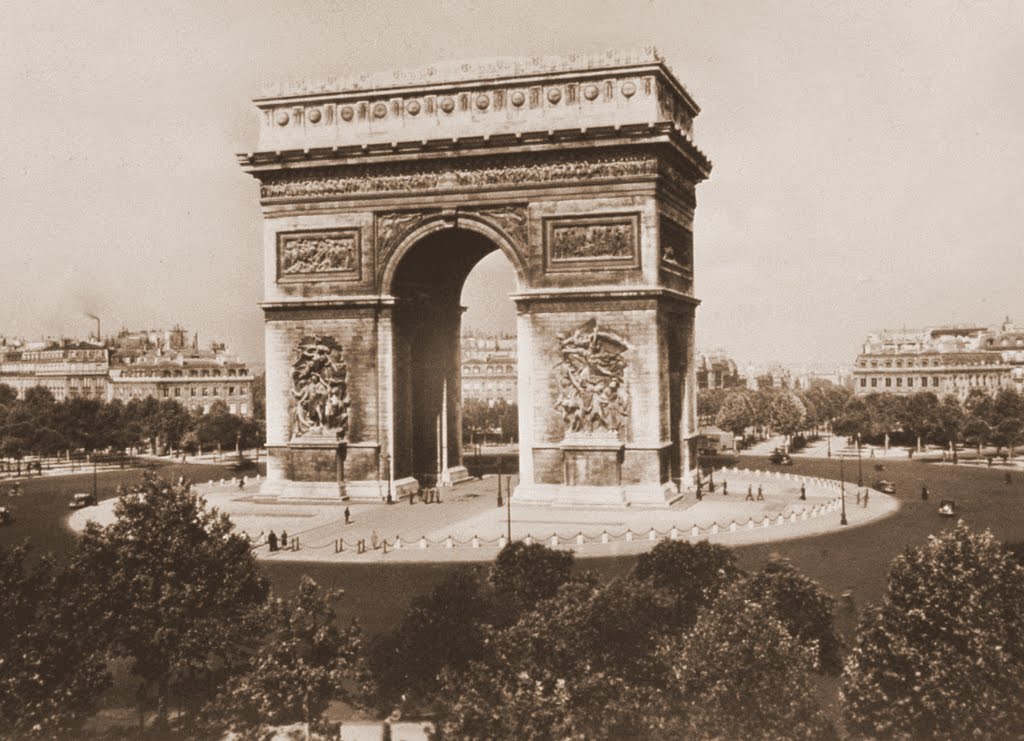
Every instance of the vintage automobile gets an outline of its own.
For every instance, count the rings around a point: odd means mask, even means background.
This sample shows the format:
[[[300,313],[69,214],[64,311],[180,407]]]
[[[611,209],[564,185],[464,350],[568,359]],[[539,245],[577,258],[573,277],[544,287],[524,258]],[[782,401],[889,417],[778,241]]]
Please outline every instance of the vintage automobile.
[[[942,500],[938,509],[938,513],[942,516],[950,517],[956,515],[956,509],[954,500],[950,500]]]
[[[889,494],[895,494],[895,485],[890,481],[884,479],[876,481],[872,487],[881,492]]]
[[[69,507],[73,509],[77,509],[96,505],[97,503],[96,497],[90,493],[75,493],[72,497]]]
[[[12,523],[14,519],[12,511],[6,507],[0,507],[0,525],[4,525]]]
[[[780,449],[775,449],[769,457],[769,461],[773,464],[780,465],[793,465],[793,460],[789,455]]]

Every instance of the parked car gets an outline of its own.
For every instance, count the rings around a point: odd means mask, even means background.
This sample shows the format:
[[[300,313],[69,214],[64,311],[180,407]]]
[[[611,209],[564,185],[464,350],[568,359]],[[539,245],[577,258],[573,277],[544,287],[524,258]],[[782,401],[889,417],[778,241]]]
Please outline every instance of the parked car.
[[[938,513],[942,516],[952,517],[956,514],[956,509],[954,500],[950,500],[942,500],[938,509]]]
[[[0,525],[4,525],[12,523],[14,519],[12,511],[6,507],[0,507]]]
[[[769,457],[769,461],[773,464],[780,465],[793,465],[793,460],[789,455],[780,449],[775,449]]]
[[[881,492],[889,494],[895,494],[895,485],[891,481],[885,480],[877,480],[872,487]]]
[[[72,497],[69,507],[73,509],[77,509],[96,505],[97,503],[96,497],[90,493],[75,493]]]

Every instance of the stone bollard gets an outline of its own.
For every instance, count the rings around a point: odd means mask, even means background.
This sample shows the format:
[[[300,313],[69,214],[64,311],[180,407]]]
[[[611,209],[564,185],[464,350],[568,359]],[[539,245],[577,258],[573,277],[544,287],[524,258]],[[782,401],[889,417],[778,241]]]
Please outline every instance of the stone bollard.
[[[503,549],[507,544],[507,540],[505,536],[504,535],[500,536],[499,535],[499,539],[498,543],[499,549]]]
[[[803,508],[801,512],[800,519],[805,522],[808,518],[808,513],[806,508]]]
[[[797,516],[795,512],[791,512],[789,519],[790,524],[795,524],[797,520]]]
[[[699,528],[696,524],[692,527],[691,532],[691,536],[695,537],[699,536],[700,532]]]
[[[403,548],[403,544],[400,536],[396,536],[394,546],[395,550],[399,550]]]
[[[656,532],[653,526],[649,532],[648,537],[649,541],[655,541],[656,539]]]
[[[448,549],[452,549],[454,548],[454,544],[453,539],[451,535],[449,535],[446,539],[445,547]]]
[[[776,521],[777,526],[778,525],[782,525],[786,522],[782,514],[780,513]]]
[[[551,536],[550,547],[554,548],[558,546],[559,544],[558,538],[557,534],[555,534]]]
[[[532,545],[533,541],[531,534],[527,534],[524,540],[524,542],[527,546]]]
[[[748,521],[747,525],[747,529],[750,530],[754,528],[755,524],[752,517]]]
[[[579,545],[583,545],[584,543],[584,537],[581,531],[576,537],[576,544]]]
[[[471,548],[478,549],[480,546],[479,538],[475,534],[472,539],[472,544]]]
[[[633,533],[631,529],[627,529],[625,536],[626,543],[627,542],[632,542],[633,540]]]
[[[603,531],[601,535],[601,543],[606,545],[609,541],[609,536],[607,532],[608,531]]]
[[[419,548],[422,549],[426,549],[427,547],[427,541],[425,537],[426,536],[422,536],[419,542]]]
[[[678,539],[678,532],[677,527],[673,526],[670,531],[670,538],[673,542],[674,541]]]
[[[771,523],[770,517],[766,515],[762,523],[762,528],[766,528],[770,527]]]
[[[710,534],[713,535],[717,535],[719,532],[719,527],[716,521],[711,527]]]
[[[732,521],[729,527],[729,531],[734,534],[737,530],[737,525],[735,521]]]

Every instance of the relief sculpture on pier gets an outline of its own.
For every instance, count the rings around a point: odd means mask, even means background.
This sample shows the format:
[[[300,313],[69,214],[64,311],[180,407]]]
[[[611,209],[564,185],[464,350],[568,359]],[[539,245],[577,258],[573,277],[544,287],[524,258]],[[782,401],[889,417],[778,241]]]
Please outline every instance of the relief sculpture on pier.
[[[590,319],[571,333],[559,334],[558,339],[561,359],[556,367],[559,386],[559,394],[555,406],[560,412],[569,434],[624,433],[629,413],[630,401],[625,377],[626,361],[624,354],[628,348],[624,340],[614,333],[600,328],[596,319]]]

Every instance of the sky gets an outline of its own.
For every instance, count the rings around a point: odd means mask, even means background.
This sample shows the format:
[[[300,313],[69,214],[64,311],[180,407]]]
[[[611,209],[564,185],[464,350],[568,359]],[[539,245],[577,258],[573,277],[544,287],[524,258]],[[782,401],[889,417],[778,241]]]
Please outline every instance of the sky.
[[[106,335],[119,329],[182,326],[199,333],[202,344],[219,338],[249,362],[262,363],[262,268],[257,184],[239,168],[234,154],[254,149],[258,122],[251,102],[262,82],[418,67],[445,60],[556,54],[655,44],[703,110],[696,121],[696,142],[715,164],[710,179],[699,186],[694,238],[699,348],[724,348],[740,362],[851,364],[868,331],[953,323],[995,324],[1008,315],[1024,325],[1024,85],[1024,4],[1018,0],[900,2],[616,0],[307,1],[197,0],[58,3],[0,0],[0,94],[5,112],[0,134],[0,336],[88,335],[98,314]],[[512,329],[513,303],[494,311],[487,297],[512,288],[511,268],[495,254],[474,271],[464,294],[468,323],[483,329]]]

